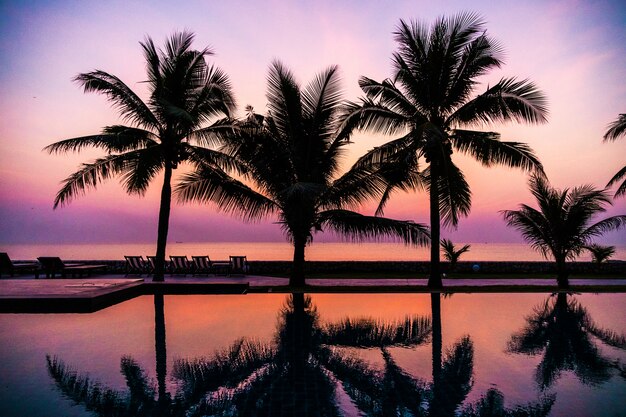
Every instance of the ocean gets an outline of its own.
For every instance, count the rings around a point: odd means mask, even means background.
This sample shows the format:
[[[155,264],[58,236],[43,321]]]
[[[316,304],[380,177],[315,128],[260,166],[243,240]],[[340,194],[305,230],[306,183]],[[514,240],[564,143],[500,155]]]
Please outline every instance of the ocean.
[[[152,255],[155,251],[155,243],[97,243],[93,244],[0,244],[0,252],[7,252],[12,260],[33,260],[40,256],[58,256],[65,260],[123,260],[125,255]],[[424,247],[408,247],[399,243],[343,243],[315,242],[307,248],[306,259],[312,261],[427,261],[429,257],[429,249]],[[276,261],[291,260],[293,255],[292,246],[286,242],[174,242],[167,245],[167,255],[209,255],[212,260],[228,259],[229,255],[245,255],[251,261]],[[542,256],[528,245],[521,243],[471,243],[470,251],[461,256],[461,261],[543,261]],[[626,260],[626,245],[618,245],[612,260]],[[588,261],[592,258],[588,252],[584,252],[577,260]],[[458,248],[465,243],[455,243]]]

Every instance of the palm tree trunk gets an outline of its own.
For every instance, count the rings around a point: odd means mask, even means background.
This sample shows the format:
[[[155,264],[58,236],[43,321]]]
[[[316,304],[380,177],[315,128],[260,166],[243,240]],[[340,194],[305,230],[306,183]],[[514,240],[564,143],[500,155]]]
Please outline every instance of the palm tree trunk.
[[[440,236],[441,232],[440,223],[439,198],[439,189],[438,182],[439,174],[436,168],[436,163],[432,162],[430,166],[431,176],[430,193],[429,197],[430,203],[430,219],[431,237],[430,242],[431,246],[430,267],[430,274],[428,282],[428,287],[433,288],[442,288],[442,284],[440,266]]]
[[[431,404],[430,415],[434,416],[438,416],[444,396],[443,391],[447,388],[442,386],[442,380],[441,376],[442,370],[442,333],[441,310],[441,293],[431,293],[431,306],[432,328],[432,366],[433,388],[433,398]]]
[[[557,267],[557,283],[559,288],[569,288],[569,281],[568,279],[569,273],[567,269],[565,257],[559,257],[556,259]]]
[[[301,287],[306,285],[305,278],[305,273],[304,269],[305,263],[305,256],[306,238],[298,237],[294,237],[294,254],[291,275],[289,283],[290,286],[294,286]]]
[[[156,254],[155,265],[155,269],[153,277],[153,281],[164,282],[165,260],[166,247],[169,225],[169,220],[171,208],[171,188],[172,168],[170,164],[166,162],[164,173],[164,180],[161,195],[159,216],[158,225],[158,230]]]
[[[155,294],[154,297],[155,319],[155,341],[156,363],[156,369],[158,396],[158,404],[162,407],[167,404],[168,399],[166,391],[167,360],[165,326],[164,303],[164,298],[163,294]]]

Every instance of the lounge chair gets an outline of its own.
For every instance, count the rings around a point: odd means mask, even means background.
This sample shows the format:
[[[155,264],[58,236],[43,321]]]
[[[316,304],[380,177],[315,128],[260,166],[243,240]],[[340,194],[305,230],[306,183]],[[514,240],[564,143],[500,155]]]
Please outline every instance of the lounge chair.
[[[62,278],[66,277],[68,273],[74,278],[77,274],[80,278],[83,274],[88,275],[97,270],[106,269],[107,265],[76,264],[66,264],[58,257],[37,257],[42,267],[41,272],[45,273],[47,278],[54,278],[58,272]],[[39,275],[39,270],[36,274],[36,279]]]
[[[246,256],[230,256],[229,275],[246,275],[249,269]]]
[[[212,269],[212,263],[209,256],[192,256],[192,261],[194,266],[193,275],[208,275],[213,272]]]
[[[170,256],[171,263],[171,267],[170,274],[172,275],[176,274],[185,275],[192,272],[192,263],[188,260],[187,256]]]
[[[147,274],[149,270],[146,262],[142,256],[125,256],[126,262],[126,272],[125,277],[131,274],[135,274],[140,276],[145,273]]]
[[[3,272],[7,273],[11,276],[14,276],[15,273],[26,272],[38,272],[40,265],[36,262],[26,262],[14,263],[10,258],[7,253],[0,253],[0,279]]]

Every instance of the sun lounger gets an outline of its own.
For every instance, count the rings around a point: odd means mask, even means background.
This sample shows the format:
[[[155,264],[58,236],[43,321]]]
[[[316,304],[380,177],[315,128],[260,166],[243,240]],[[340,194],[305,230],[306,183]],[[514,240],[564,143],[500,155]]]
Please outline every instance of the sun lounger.
[[[26,272],[37,272],[40,266],[39,263],[33,262],[26,262],[14,263],[10,258],[7,253],[0,253],[0,278],[3,272],[8,274],[13,277],[15,273]]]
[[[145,273],[147,274],[149,270],[148,266],[146,262],[142,256],[125,256],[126,261],[126,272],[125,277],[131,274],[135,274],[140,276]]]
[[[47,278],[55,278],[55,274],[59,273],[63,279],[69,274],[73,277],[77,276],[88,275],[97,270],[106,269],[106,265],[75,264],[66,264],[58,257],[39,257],[38,259],[42,267],[41,272],[45,273]],[[39,270],[36,274],[37,279],[39,276]]]
[[[213,272],[212,269],[212,263],[209,256],[192,256],[192,261],[194,266],[193,275],[208,275]]]
[[[230,256],[229,270],[228,275],[246,275],[249,269],[246,256]]]
[[[192,272],[192,265],[186,256],[170,256],[171,263],[171,267],[170,274],[172,275],[176,274],[185,275]]]

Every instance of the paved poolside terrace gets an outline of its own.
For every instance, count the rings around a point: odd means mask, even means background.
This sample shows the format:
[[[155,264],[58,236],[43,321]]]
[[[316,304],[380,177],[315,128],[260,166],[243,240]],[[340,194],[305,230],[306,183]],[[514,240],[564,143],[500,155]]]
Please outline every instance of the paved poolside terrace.
[[[19,313],[41,313],[64,312],[82,313],[96,311],[141,295],[158,294],[227,294],[304,292],[312,293],[430,293],[426,278],[318,278],[307,279],[305,288],[289,287],[287,278],[254,275],[240,276],[166,276],[164,282],[152,282],[152,277],[123,277],[119,275],[107,274],[88,277],[67,279],[35,279],[33,275],[27,275],[0,279],[0,312]],[[557,287],[555,279],[536,278],[443,278],[444,289],[439,292],[471,293],[480,292],[553,292],[563,291]],[[626,278],[571,278],[569,292],[626,292]]]

